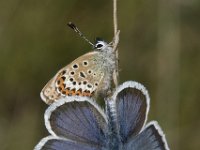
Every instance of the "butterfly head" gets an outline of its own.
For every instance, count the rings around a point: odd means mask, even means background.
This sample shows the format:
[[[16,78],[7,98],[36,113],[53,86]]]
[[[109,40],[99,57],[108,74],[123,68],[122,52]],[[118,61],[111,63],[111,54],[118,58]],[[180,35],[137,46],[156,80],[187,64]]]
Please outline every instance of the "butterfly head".
[[[95,50],[105,52],[112,52],[113,50],[111,45],[106,42],[102,39],[100,38],[96,38],[96,41],[94,45]]]

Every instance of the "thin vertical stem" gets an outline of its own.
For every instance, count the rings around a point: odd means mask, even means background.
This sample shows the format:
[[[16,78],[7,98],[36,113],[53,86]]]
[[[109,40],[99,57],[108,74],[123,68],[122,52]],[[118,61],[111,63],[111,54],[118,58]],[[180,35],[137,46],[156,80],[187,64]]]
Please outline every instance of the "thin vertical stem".
[[[117,0],[113,0],[113,16],[114,30],[114,38],[116,36],[118,28],[117,15]]]
[[[115,85],[116,88],[118,84],[119,73],[118,70],[118,51],[117,47],[119,42],[119,32],[118,28],[117,15],[117,0],[113,0],[113,17],[114,33],[113,48],[115,50],[117,62],[116,60],[116,69],[113,74],[113,81]]]

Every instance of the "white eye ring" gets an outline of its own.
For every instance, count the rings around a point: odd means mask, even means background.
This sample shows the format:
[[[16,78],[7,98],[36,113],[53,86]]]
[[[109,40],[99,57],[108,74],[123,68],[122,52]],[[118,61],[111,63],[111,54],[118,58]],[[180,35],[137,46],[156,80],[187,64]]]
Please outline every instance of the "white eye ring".
[[[95,48],[100,50],[101,49],[105,48],[106,44],[104,41],[99,41],[95,44]]]

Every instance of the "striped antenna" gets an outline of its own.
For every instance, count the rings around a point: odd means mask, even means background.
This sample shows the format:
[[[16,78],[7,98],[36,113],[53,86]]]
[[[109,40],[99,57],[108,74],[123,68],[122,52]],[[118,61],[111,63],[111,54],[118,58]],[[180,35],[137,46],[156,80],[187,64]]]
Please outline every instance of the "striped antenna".
[[[89,43],[91,45],[94,47],[94,44],[86,38],[83,34],[77,27],[74,23],[70,22],[67,24],[67,25],[75,31],[75,32],[79,34],[79,36]]]

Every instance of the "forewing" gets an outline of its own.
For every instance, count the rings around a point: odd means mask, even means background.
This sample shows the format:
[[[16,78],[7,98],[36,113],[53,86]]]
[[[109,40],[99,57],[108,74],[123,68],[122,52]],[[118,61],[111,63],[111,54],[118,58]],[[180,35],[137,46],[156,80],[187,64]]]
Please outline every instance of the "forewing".
[[[147,118],[147,114],[149,109],[149,98],[148,93],[144,86],[139,83],[131,81],[127,82],[126,82],[117,88],[117,89],[113,96],[114,102],[111,107],[114,110],[111,112],[115,113],[118,126],[119,126],[119,134],[123,143],[126,142],[129,136],[138,134],[141,129],[143,126]]]
[[[157,123],[158,122],[152,121],[154,122],[149,123],[143,131],[139,134],[137,136],[133,135],[133,137],[129,139],[127,143],[126,143],[124,147],[125,147],[124,150],[169,150],[169,148],[162,130],[161,129]]]
[[[72,141],[62,138],[51,136],[44,138],[38,143],[34,149],[35,150],[99,150],[102,148],[96,145],[89,144],[85,144],[80,142]]]
[[[60,70],[47,84],[43,89],[41,92],[41,97],[47,104],[51,104],[54,101],[61,98],[62,97],[69,96],[73,96],[77,95],[82,96],[86,96],[90,97],[94,94],[104,75],[105,74],[98,69],[101,69],[97,67],[95,59],[97,54],[99,53],[95,51],[86,54],[78,58],[68,65]]]
[[[86,143],[100,146],[105,144],[105,134],[107,129],[106,128],[106,118],[103,112],[91,99],[82,97],[75,97],[71,96],[73,97],[67,97],[52,104],[47,110],[45,114],[45,123],[48,130],[52,135],[66,138],[72,140]]]
[[[93,51],[95,52],[87,53],[87,54],[80,57],[68,65],[66,73],[61,73],[58,77],[56,81],[56,86],[61,94],[62,95],[70,95],[75,96],[73,95],[86,96],[92,96],[96,90],[103,77],[104,73],[98,69],[101,69],[97,67],[96,58],[99,52]]]

